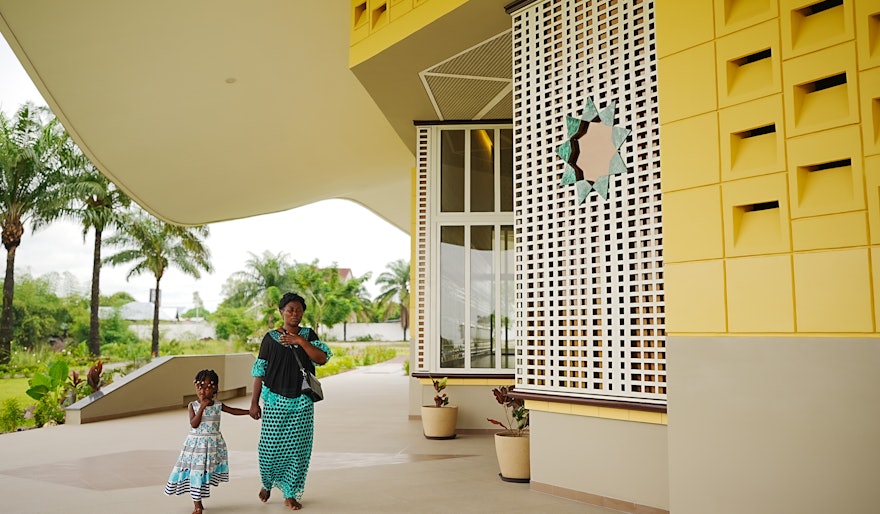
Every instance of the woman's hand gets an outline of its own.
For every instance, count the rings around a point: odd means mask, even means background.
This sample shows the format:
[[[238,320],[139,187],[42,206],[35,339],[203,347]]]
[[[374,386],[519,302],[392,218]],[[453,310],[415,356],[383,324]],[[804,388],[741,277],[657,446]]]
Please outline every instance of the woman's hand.
[[[259,405],[260,404],[253,404],[250,406],[249,413],[250,417],[251,417],[255,420],[259,420],[261,417],[261,409]]]
[[[306,340],[299,335],[290,332],[284,331],[280,338],[280,342],[286,346],[300,345]]]

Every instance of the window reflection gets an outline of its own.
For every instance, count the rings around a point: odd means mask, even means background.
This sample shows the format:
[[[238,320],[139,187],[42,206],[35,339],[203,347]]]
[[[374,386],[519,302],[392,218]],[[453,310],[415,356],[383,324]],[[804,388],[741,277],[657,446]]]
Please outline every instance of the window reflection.
[[[464,368],[465,320],[465,277],[464,226],[442,226],[441,231],[440,256],[440,366],[446,368]]]
[[[475,212],[493,212],[495,208],[495,165],[494,138],[495,130],[478,129],[471,132],[470,157],[470,194],[471,198],[470,211]]]
[[[441,157],[440,180],[441,187],[440,208],[441,212],[464,212],[465,151],[465,130],[443,130],[441,134]]]
[[[494,241],[494,231],[492,226],[471,226],[470,262],[470,324],[471,328],[470,345],[471,368],[491,368],[495,367],[495,300],[495,276],[493,259]]]

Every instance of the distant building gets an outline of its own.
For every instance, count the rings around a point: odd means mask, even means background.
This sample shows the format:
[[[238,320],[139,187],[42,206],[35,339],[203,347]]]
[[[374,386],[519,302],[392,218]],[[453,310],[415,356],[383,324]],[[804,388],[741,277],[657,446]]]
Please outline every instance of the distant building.
[[[154,307],[152,303],[146,302],[131,302],[118,308],[121,319],[132,321],[149,321],[153,319]],[[163,321],[173,321],[178,319],[176,307],[159,307],[159,319]],[[102,319],[107,319],[111,317],[116,308],[112,307],[99,307],[99,317]]]

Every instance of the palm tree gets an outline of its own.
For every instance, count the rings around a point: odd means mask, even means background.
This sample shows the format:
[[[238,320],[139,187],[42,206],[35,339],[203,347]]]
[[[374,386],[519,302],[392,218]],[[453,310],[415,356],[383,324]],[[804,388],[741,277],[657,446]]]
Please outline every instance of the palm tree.
[[[105,229],[117,227],[122,220],[122,214],[131,202],[128,196],[105,178],[85,157],[71,141],[68,150],[65,154],[70,164],[66,167],[72,172],[68,176],[65,186],[66,192],[74,202],[74,206],[66,211],[65,215],[82,223],[84,241],[90,229],[94,229],[95,236],[94,241],[90,309],[90,326],[88,342],[89,351],[94,356],[100,356],[100,347],[101,341],[99,329],[100,281],[102,236]]]
[[[193,277],[200,278],[200,271],[213,272],[210,260],[210,252],[204,245],[204,240],[209,234],[209,228],[204,225],[185,227],[171,224],[157,219],[142,211],[136,211],[129,214],[114,234],[106,239],[107,246],[122,248],[119,252],[106,258],[105,262],[114,265],[134,263],[126,278],[129,278],[147,272],[152,273],[156,280],[151,352],[154,357],[159,355],[159,316],[160,282],[166,271],[172,266]]]
[[[227,300],[225,303],[237,307],[251,307],[256,301],[263,305],[266,291],[273,287],[283,292],[289,291],[292,286],[289,276],[290,265],[288,261],[289,256],[282,252],[274,254],[267,250],[260,257],[250,252],[251,258],[245,262],[246,269],[232,274],[223,287],[223,293]],[[273,306],[277,312],[277,303]]]
[[[60,165],[57,151],[62,140],[63,128],[47,109],[29,103],[21,106],[11,120],[0,112],[0,225],[2,229],[2,242],[7,251],[6,268],[3,290],[2,309],[0,313],[0,364],[8,363],[11,357],[11,342],[13,335],[14,264],[16,251],[21,242],[25,222],[30,221],[32,230],[36,231],[58,216],[64,201],[59,189],[60,177]]]
[[[410,263],[402,259],[398,259],[386,265],[387,271],[380,274],[376,280],[376,284],[381,286],[381,290],[376,299],[379,304],[389,305],[392,300],[396,298],[399,301],[401,325],[403,329],[403,340],[407,339],[406,332],[409,326],[409,309],[410,295],[409,291],[410,277]]]

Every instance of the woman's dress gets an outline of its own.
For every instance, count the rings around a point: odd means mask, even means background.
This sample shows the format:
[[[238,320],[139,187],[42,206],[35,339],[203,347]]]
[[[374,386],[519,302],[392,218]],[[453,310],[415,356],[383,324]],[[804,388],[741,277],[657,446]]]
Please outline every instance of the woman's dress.
[[[305,365],[314,368],[314,364],[300,347],[288,348],[280,343],[280,331],[272,330],[264,337],[258,358],[254,364],[253,377],[265,377],[261,395],[263,401],[261,430],[258,451],[262,487],[268,491],[277,486],[287,498],[295,498],[298,502],[302,496],[309,467],[313,441],[314,413],[313,401],[307,396],[300,394],[302,375],[293,357],[293,351],[298,351],[300,360]],[[331,358],[332,353],[327,345],[317,340],[317,335],[308,328],[303,328],[299,333]],[[284,376],[280,378],[275,376],[269,377],[266,371]],[[283,392],[287,395],[298,395],[294,397],[278,394],[273,388]]]
[[[191,428],[179,457],[170,475],[165,487],[165,495],[180,495],[189,492],[194,502],[210,496],[210,487],[229,480],[228,457],[228,450],[220,430],[220,420],[222,404],[219,400],[214,400],[214,404],[205,408],[199,426],[195,428]],[[199,401],[193,401],[191,405],[196,413],[200,406]]]

